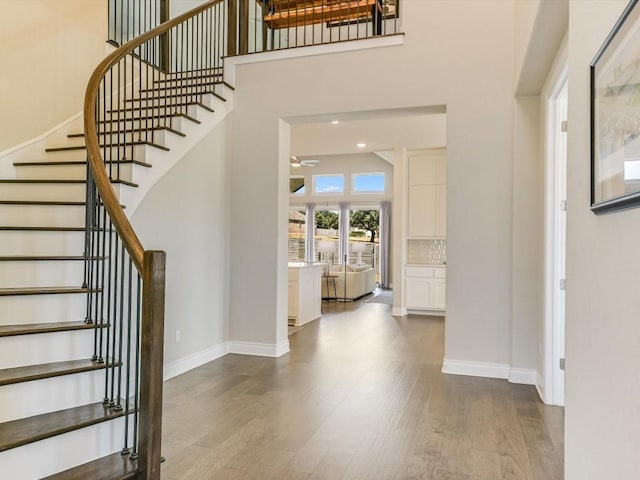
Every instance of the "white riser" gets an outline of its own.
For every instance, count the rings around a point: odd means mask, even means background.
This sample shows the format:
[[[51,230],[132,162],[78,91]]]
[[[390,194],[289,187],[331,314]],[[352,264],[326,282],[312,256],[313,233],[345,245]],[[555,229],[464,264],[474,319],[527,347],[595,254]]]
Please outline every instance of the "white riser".
[[[85,149],[81,149],[79,150],[70,150],[54,151],[46,152],[46,156],[43,161],[82,161],[87,159],[87,154]],[[72,146],[74,144],[66,142],[54,145],[50,148],[55,148]]]
[[[82,227],[85,223],[85,206],[57,206],[35,205],[0,205],[0,225],[5,226],[35,226],[58,227]]]
[[[140,116],[157,115],[164,115],[176,112],[181,113],[185,113],[190,116],[197,119],[200,109],[195,105],[191,105],[187,106],[181,106],[175,107],[163,106],[156,108],[151,108],[144,110],[146,111],[134,110],[133,112],[129,110],[125,111],[110,112],[106,112],[106,120],[129,120]]]
[[[131,146],[127,146],[126,149],[122,146],[117,146],[109,147],[107,150],[101,149],[101,152],[106,159],[131,159],[143,161],[145,157],[144,155],[146,147],[145,145],[133,145],[133,159],[132,154]],[[55,162],[60,161],[85,161],[87,156],[86,150],[64,150],[47,152],[47,161]],[[64,147],[68,145],[64,144],[56,147]]]
[[[77,286],[82,284],[84,275],[84,262],[81,260],[57,261],[5,261],[0,264],[0,288],[15,287],[60,286]]]
[[[99,458],[121,450],[123,446],[124,436],[124,417],[114,420],[71,432],[0,453],[0,478],[16,480],[37,480],[41,478]],[[129,426],[131,430],[133,416],[130,416]]]
[[[19,324],[44,323],[85,319],[86,310],[86,294],[49,294],[45,295],[7,296],[0,296],[0,316],[4,323]]]
[[[30,232],[20,231],[0,231],[0,256],[19,255],[82,255],[84,251],[84,232],[48,232],[34,231]]]
[[[45,178],[50,179],[86,179],[86,165],[34,165],[32,166],[20,166],[16,167],[16,178],[21,179],[41,179]],[[119,179],[129,181],[135,181],[131,163],[126,163],[119,166],[120,172]],[[118,177],[117,173],[117,164],[112,165],[113,178]],[[135,166],[134,168],[145,168],[147,167]]]
[[[105,369],[96,371],[86,372],[2,386],[0,390],[0,422],[4,422],[78,406],[104,400]]]
[[[0,369],[47,363],[90,358],[93,354],[93,329],[68,332],[59,332],[31,335],[24,335],[0,338]],[[2,386],[0,390],[0,399],[2,394],[6,386]],[[2,415],[2,407],[0,407],[0,415]]]
[[[191,102],[198,102],[210,108],[215,108],[215,98],[211,93],[204,94],[192,93],[188,90],[184,90],[180,92],[181,96],[177,97],[179,101],[184,102],[188,101]],[[169,109],[171,108],[170,103],[166,103],[172,99],[160,98],[162,99],[147,99],[143,97],[133,103],[134,107],[144,106],[145,107],[160,106]]]
[[[101,124],[100,128],[103,130],[108,131],[127,128],[146,128],[155,125],[160,125],[167,126],[182,132],[182,125],[183,121],[193,124],[190,120],[187,120],[182,117],[174,117],[165,121],[165,119],[160,120],[158,119],[143,121],[136,120],[132,121],[125,121]]]
[[[0,185],[0,200],[36,200],[59,201],[84,201],[86,188],[85,183],[75,184],[38,184],[4,183]]]
[[[159,130],[154,130],[153,135],[149,134],[149,140],[156,144],[169,148],[173,148],[185,138],[167,130],[161,129]],[[127,138],[133,137],[134,140],[141,140],[139,132],[132,134],[127,134]],[[186,121],[193,124],[191,121],[185,120]],[[114,137],[118,135],[116,135],[109,135]],[[141,139],[144,140],[144,137]]]
[[[86,165],[83,164],[79,165],[47,165],[17,166],[16,169],[16,178],[21,179],[75,179],[84,180],[86,177]]]
[[[99,133],[99,137],[102,143],[106,142],[110,143],[126,141],[149,141],[159,145],[166,146],[166,137],[183,138],[172,133],[162,129],[150,131],[146,135],[145,132],[117,132],[112,133],[108,132]]]

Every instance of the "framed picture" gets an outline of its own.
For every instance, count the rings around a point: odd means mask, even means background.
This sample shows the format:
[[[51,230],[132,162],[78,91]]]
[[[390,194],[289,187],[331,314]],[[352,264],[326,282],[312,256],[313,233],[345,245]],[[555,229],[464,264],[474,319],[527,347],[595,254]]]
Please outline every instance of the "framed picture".
[[[631,0],[618,21],[591,63],[591,208],[594,213],[599,214],[640,206],[640,7],[636,7],[639,0]]]
[[[327,22],[327,27],[337,27],[354,24],[363,23],[367,23],[372,21],[372,11],[369,7],[355,11],[349,15],[349,19],[337,21]],[[388,20],[396,18],[399,18],[399,8],[400,0],[382,0],[382,20]]]

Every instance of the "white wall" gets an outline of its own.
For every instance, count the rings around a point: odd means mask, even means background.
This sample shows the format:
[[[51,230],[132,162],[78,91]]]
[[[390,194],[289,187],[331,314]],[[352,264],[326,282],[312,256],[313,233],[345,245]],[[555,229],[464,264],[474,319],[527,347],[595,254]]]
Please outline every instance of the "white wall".
[[[0,77],[0,103],[3,113],[3,122],[0,131],[0,151],[21,143],[37,136],[82,110],[85,90],[90,74],[105,55],[105,42],[107,38],[107,0],[2,0],[0,4],[0,63],[2,67]]]
[[[514,125],[515,131],[513,169],[513,216],[512,339],[511,368],[527,370],[512,372],[512,379],[534,383],[541,355],[541,325],[543,317],[543,217],[544,211],[542,150],[539,148],[541,139],[540,125],[540,97],[536,96],[516,97],[515,106]]]
[[[494,1],[425,2],[421,0],[406,0],[403,4],[405,43],[399,46],[237,66],[231,187],[232,191],[230,333],[232,339],[270,343],[278,342],[274,327],[287,320],[277,316],[277,304],[286,300],[286,290],[273,288],[286,274],[286,255],[278,256],[279,243],[286,238],[286,217],[279,222],[279,212],[287,209],[287,174],[279,175],[278,127],[280,118],[316,114],[431,105],[447,105],[448,197],[448,313],[446,325],[446,356],[453,359],[508,364],[511,358],[512,178],[513,137],[514,2]],[[260,231],[260,243],[253,238],[254,231]],[[245,301],[248,290],[253,301]],[[287,163],[288,151],[280,160]]]
[[[515,78],[518,79],[522,71],[523,66],[536,19],[540,6],[541,0],[529,0],[525,1],[515,1]]]
[[[590,190],[589,75],[588,66],[626,4],[626,0],[571,1],[569,28],[569,71],[567,259],[565,461],[567,480],[635,479],[640,471],[640,355],[640,297],[637,292],[640,281],[640,256],[637,251],[640,234],[640,208],[596,217],[589,209]]]
[[[180,362],[194,361],[194,365],[223,352],[224,343],[227,338],[228,299],[228,250],[229,246],[228,189],[227,141],[230,121],[226,119],[189,153],[153,187],[133,215],[132,223],[146,249],[161,249],[167,252],[167,271],[165,325],[165,365],[169,371],[180,371]],[[181,343],[175,341],[176,329],[181,331]]]

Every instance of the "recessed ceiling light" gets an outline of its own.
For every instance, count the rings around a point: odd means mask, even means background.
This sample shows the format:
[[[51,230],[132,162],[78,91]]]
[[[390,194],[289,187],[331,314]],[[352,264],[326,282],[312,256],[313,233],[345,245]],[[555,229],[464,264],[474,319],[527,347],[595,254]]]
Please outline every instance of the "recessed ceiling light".
[[[331,123],[334,125],[336,125],[340,123],[340,121],[338,120],[333,120]]]
[[[359,148],[363,148],[367,146],[366,143],[358,143],[356,146]]]

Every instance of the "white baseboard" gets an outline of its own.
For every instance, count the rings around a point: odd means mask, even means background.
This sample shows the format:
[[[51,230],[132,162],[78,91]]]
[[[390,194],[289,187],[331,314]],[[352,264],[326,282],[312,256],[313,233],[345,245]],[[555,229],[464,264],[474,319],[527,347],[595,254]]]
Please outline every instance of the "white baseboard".
[[[506,364],[447,359],[445,358],[443,362],[442,372],[446,374],[463,375],[470,376],[505,379],[512,383],[532,385],[536,385],[537,371],[530,369],[513,368]]]
[[[226,341],[225,343],[215,345],[205,350],[201,351],[165,365],[164,370],[164,379],[165,381],[219,358],[227,354],[228,352]]]
[[[542,374],[541,376],[539,372],[536,376],[537,377],[536,382],[536,390],[537,390],[541,400],[545,403],[547,403],[547,401],[544,397],[544,384],[542,380]]]
[[[446,312],[442,310],[432,310],[412,309],[407,309],[407,314],[412,315],[419,315],[446,317]]]
[[[537,371],[532,369],[512,368],[511,367],[508,379],[510,383],[530,385],[536,385]]]
[[[445,358],[443,361],[442,373],[448,374],[472,376],[493,378],[508,379],[509,377],[510,367],[506,364],[491,363],[449,359]]]
[[[407,315],[407,309],[404,307],[401,307],[397,308],[393,308],[392,311],[392,316],[403,316]]]
[[[227,342],[227,349],[228,353],[257,356],[274,357],[279,357],[289,352],[289,341],[287,340],[277,344],[267,344],[250,342],[230,341]]]

